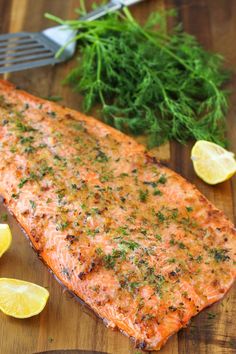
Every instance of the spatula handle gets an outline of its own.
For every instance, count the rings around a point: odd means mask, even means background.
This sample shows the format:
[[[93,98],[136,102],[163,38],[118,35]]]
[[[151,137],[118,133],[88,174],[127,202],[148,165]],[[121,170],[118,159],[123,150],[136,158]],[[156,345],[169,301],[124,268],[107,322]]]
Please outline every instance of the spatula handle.
[[[81,21],[92,21],[100,18],[106,15],[106,14],[114,12],[120,9],[125,6],[130,6],[143,0],[114,0],[112,1],[111,1],[107,4],[96,9],[81,17],[80,18]]]

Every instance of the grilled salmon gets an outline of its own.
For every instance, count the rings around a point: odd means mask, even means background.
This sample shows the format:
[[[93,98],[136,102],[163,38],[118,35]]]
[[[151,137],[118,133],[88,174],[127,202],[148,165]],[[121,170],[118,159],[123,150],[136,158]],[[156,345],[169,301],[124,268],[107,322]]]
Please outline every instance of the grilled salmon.
[[[236,231],[231,222],[202,195],[194,186],[147,154],[144,147],[136,143],[133,139],[94,119],[72,110],[33,96],[17,89],[8,82],[0,81],[0,193],[9,209],[15,216],[28,235],[36,251],[61,282],[88,305],[110,328],[117,328],[134,340],[137,347],[147,350],[159,350],[171,335],[187,324],[192,316],[224,296],[234,281],[236,274]]]

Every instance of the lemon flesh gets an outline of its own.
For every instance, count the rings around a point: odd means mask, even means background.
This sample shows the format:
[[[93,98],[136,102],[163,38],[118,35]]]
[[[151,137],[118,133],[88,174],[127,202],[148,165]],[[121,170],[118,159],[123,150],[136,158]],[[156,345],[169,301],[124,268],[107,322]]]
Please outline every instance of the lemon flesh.
[[[236,161],[233,153],[226,150],[220,146],[214,143],[202,140],[198,140],[195,144],[192,149],[191,153],[191,157],[196,174],[204,181],[209,184],[213,185],[227,180],[235,174],[236,170]]]
[[[5,278],[0,278],[0,307],[1,311],[7,315],[17,318],[27,318],[39,314],[44,308],[47,302],[49,296],[49,292],[44,288],[35,284],[21,280]]]
[[[12,236],[11,231],[9,225],[5,224],[0,224],[0,257],[5,253],[10,246],[12,241]]]

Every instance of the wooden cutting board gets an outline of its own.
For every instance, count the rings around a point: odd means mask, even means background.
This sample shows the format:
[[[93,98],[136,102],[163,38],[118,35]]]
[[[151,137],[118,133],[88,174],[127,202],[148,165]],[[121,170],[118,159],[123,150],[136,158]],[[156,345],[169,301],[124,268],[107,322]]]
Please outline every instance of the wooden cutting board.
[[[9,215],[8,219],[13,233],[13,243],[11,249],[0,260],[0,276],[16,278],[34,282],[48,288],[50,292],[50,299],[44,311],[38,316],[24,320],[19,320],[7,317],[0,313],[0,354],[30,354],[40,351],[56,349],[82,349],[103,351],[113,354],[133,354],[142,352],[134,349],[129,339],[119,333],[106,328],[103,324],[93,313],[78,302],[60,286],[34,253],[16,221]],[[148,0],[132,9],[134,13],[140,20],[144,20],[149,12],[154,9],[169,8],[175,6],[179,7],[179,18],[184,24],[184,28],[191,33],[195,34],[205,47],[219,52],[226,56],[227,66],[236,68],[236,0]],[[160,353],[165,354],[229,354],[236,353],[236,287],[234,286],[224,300],[208,309],[192,320],[188,327],[172,337]],[[79,1],[73,0],[0,0],[0,33],[14,32],[19,30],[36,31],[53,25],[42,16],[47,11],[66,18],[75,18],[74,8],[79,6]],[[208,186],[199,180],[194,173],[190,161],[190,146],[181,146],[175,143],[171,143],[154,151],[160,159],[165,161],[168,165],[191,181],[218,207],[222,209],[230,219],[236,221],[236,178],[215,187]],[[65,64],[54,67],[47,67],[11,74],[7,78],[29,92],[43,97],[52,95],[63,96],[62,104],[80,110],[82,100],[67,87],[61,87],[61,81],[69,70],[75,64],[73,60]],[[236,153],[236,75],[230,85],[234,91],[231,97],[231,107],[228,117],[228,135],[231,142],[231,149]],[[0,215],[4,216],[6,209],[0,204]],[[94,1],[86,1],[89,5]]]

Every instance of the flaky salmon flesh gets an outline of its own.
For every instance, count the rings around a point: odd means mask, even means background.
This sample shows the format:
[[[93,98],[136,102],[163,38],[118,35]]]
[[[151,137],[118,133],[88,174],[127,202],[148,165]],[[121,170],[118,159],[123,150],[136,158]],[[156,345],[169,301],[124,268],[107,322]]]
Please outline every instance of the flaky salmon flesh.
[[[236,231],[231,222],[202,195],[198,190],[179,175],[165,167],[145,152],[145,148],[126,135],[90,117],[48,101],[37,98],[17,89],[8,82],[0,81],[0,192],[6,204],[26,232],[39,255],[62,283],[88,305],[110,328],[117,328],[134,340],[137,347],[147,350],[159,350],[170,336],[186,325],[192,317],[211,304],[222,298],[232,285],[236,276]]]

